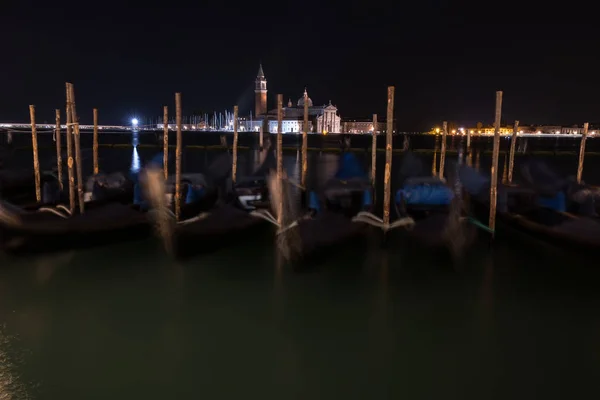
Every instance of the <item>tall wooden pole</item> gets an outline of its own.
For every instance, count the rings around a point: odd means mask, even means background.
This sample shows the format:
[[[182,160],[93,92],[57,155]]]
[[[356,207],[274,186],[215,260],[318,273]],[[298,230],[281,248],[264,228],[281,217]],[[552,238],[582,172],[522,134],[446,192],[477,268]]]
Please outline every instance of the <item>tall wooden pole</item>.
[[[376,163],[377,153],[376,155],[377,149],[377,129],[378,125],[377,118],[377,114],[373,114],[373,120],[372,143],[371,166],[371,183],[374,188],[376,181]]]
[[[577,184],[581,184],[582,180],[582,176],[584,160],[585,152],[585,147],[587,136],[588,131],[589,123],[584,123],[584,124],[580,147],[577,175]]]
[[[513,176],[514,162],[514,158],[516,147],[517,138],[519,125],[519,121],[517,119],[514,123],[509,155],[508,174],[507,181],[508,179],[508,183],[512,183]]]
[[[439,174],[439,178],[442,179],[444,178],[445,161],[446,151],[447,127],[447,121],[443,121],[442,134],[442,141],[441,146],[440,161]]]
[[[57,158],[57,176],[60,190],[63,190],[62,164],[61,134],[60,115],[60,110],[56,108],[55,113],[56,126],[55,129],[56,146]]]
[[[496,91],[496,106],[495,113],[494,132],[493,151],[491,169],[490,203],[489,218],[489,227],[494,237],[495,233],[496,212],[497,200],[498,169],[500,137],[500,126],[502,102],[502,91]]]
[[[76,163],[77,187],[78,201],[79,205],[80,213],[84,213],[84,194],[83,183],[81,155],[80,132],[77,114],[76,111],[76,104],[74,92],[74,85],[70,83],[69,86],[70,90],[71,102],[71,108],[74,130],[75,159]]]
[[[301,184],[304,188],[306,184],[307,164],[307,143],[308,123],[309,125],[308,116],[308,95],[305,89],[304,96],[304,114],[303,127],[304,127],[302,135],[302,168]]]
[[[470,152],[471,148],[471,130],[467,129],[467,139],[466,146],[467,156]]]
[[[259,149],[263,150],[263,123],[261,120],[261,124],[259,130]]]
[[[283,221],[283,175],[282,148],[282,123],[283,113],[282,109],[283,101],[283,95],[278,93],[277,98],[277,116],[278,120],[277,129],[277,142],[276,153],[277,151],[276,169],[277,179],[279,194],[278,198],[279,200],[277,217],[280,228]]]
[[[234,184],[236,182],[237,170],[237,158],[238,136],[238,107],[236,104],[234,107],[233,136],[234,135],[233,141],[232,168],[232,180]]]
[[[386,159],[384,181],[384,193],[383,216],[383,223],[384,227],[388,227],[390,222],[390,209],[391,187],[391,178],[392,156],[393,122],[394,98],[395,87],[391,86],[388,87],[387,110],[387,121],[386,144]]]
[[[36,201],[39,202],[41,201],[41,180],[40,175],[39,156],[38,152],[37,129],[35,119],[35,106],[30,104],[29,108],[30,112],[31,128],[32,135],[33,157],[34,174],[35,184]]]
[[[182,133],[181,120],[182,116],[181,103],[181,93],[175,93],[176,107],[176,123],[177,127],[176,140],[176,178],[175,193],[175,211],[176,219],[178,222],[180,218],[181,206],[181,180],[182,164],[181,166],[182,158]]]
[[[99,159],[98,150],[99,152],[98,145],[98,109],[94,107],[93,112],[93,122],[94,126],[93,135],[93,173],[98,175],[99,171]]]
[[[169,151],[168,153],[169,140],[168,117],[168,106],[164,106],[163,109],[163,169],[165,181],[168,177],[168,159]]]
[[[66,94],[67,100],[66,104],[67,124],[66,134],[68,178],[69,182],[69,208],[71,213],[73,213],[75,208],[75,185],[74,170],[73,147],[73,138],[72,134],[73,130],[73,120],[71,106],[71,95],[69,83],[66,83]]]

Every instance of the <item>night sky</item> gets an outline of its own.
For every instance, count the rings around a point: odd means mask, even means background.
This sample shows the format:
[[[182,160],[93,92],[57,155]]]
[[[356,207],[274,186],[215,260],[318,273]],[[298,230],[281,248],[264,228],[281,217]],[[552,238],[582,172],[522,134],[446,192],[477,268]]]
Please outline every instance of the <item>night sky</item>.
[[[261,61],[268,81],[268,108],[274,108],[277,92],[296,102],[306,86],[315,105],[333,101],[343,118],[370,118],[372,113],[385,114],[387,85],[396,86],[396,113],[400,131],[426,130],[444,119],[464,124],[493,123],[495,90],[504,90],[503,123],[512,123],[515,118],[530,124],[570,124],[600,121],[600,80],[599,31],[594,22],[586,20],[589,10],[570,11],[567,3],[554,10],[550,3],[533,3],[463,2],[320,2],[198,1],[177,6],[153,6],[151,2],[36,2],[20,0],[3,4],[0,33],[3,55],[0,70],[0,122],[28,121],[28,104],[35,104],[39,121],[53,121],[54,108],[64,109],[66,80],[75,84],[78,113],[83,124],[91,122],[93,106],[99,108],[100,124],[124,124],[135,114],[141,121],[161,115],[164,104],[174,111],[174,92],[182,91],[184,115],[230,109],[237,103],[245,114],[254,108],[253,83]]]

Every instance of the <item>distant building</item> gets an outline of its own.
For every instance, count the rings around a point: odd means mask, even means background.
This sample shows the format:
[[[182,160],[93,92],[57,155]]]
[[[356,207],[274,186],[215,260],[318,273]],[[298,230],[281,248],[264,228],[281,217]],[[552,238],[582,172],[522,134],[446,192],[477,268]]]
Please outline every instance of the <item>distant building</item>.
[[[259,64],[259,68],[257,76],[255,80],[255,115],[259,116],[267,113],[267,82],[263,71],[262,64]]]
[[[361,134],[371,133],[375,130],[377,132],[381,132],[385,131],[386,127],[386,123],[381,121],[377,121],[377,127],[374,127],[372,120],[348,120],[342,122],[342,133]]]
[[[333,105],[330,100],[328,105],[318,106],[314,106],[312,100],[308,95],[305,87],[303,96],[299,98],[295,105],[289,100],[286,107],[283,106],[282,133],[298,133],[304,131],[304,106],[305,100],[308,104],[308,124],[307,131],[310,133],[341,133],[341,119],[337,113],[337,107]],[[255,115],[254,119],[251,123],[247,122],[248,129],[258,131],[261,126],[265,127],[268,131],[273,133],[277,132],[277,109],[271,110],[267,112],[267,83],[262,65],[259,65],[259,69],[255,82]]]

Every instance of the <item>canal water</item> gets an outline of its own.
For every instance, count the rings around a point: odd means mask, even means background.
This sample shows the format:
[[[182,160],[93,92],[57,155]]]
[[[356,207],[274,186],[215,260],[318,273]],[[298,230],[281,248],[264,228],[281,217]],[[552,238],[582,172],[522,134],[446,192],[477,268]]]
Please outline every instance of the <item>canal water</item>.
[[[250,237],[242,244],[184,262],[175,262],[164,253],[156,239],[84,251],[23,258],[0,257],[0,399],[150,399],[201,398],[220,399],[248,397],[298,399],[369,399],[390,398],[417,399],[598,398],[600,373],[600,302],[598,265],[581,265],[574,256],[531,242],[505,240],[470,250],[459,264],[397,246],[382,249],[375,241],[361,251],[349,248],[303,273],[295,272],[278,257],[272,242]],[[158,152],[153,148],[101,148],[101,169],[110,172],[143,165]],[[334,173],[339,154],[310,152],[309,185],[323,183]],[[200,172],[218,153],[214,151],[188,150],[185,155],[185,172]],[[567,175],[576,172],[576,157],[546,156]],[[290,176],[299,177],[299,155],[294,151],[285,153],[284,166]],[[248,173],[256,163],[254,151],[240,151],[240,174]],[[27,165],[31,151],[14,150],[6,165]],[[600,184],[595,157],[586,162],[586,179]],[[43,163],[52,164],[52,151],[43,150]],[[489,154],[481,154],[481,169],[489,167]],[[432,154],[422,154],[425,163],[432,164]],[[368,167],[369,154],[358,153]],[[397,167],[402,159],[399,154],[393,161]]]

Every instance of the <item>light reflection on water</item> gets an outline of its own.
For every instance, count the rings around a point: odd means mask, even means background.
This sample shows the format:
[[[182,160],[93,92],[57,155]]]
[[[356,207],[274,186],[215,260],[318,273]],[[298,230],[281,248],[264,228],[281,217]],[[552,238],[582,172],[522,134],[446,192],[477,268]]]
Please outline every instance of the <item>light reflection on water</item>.
[[[31,394],[29,388],[33,389],[36,385],[32,383],[24,384],[19,374],[18,370],[19,364],[24,361],[20,358],[14,355],[19,353],[18,347],[13,344],[18,341],[16,336],[7,333],[5,324],[0,327],[0,400],[27,399],[31,398]]]

